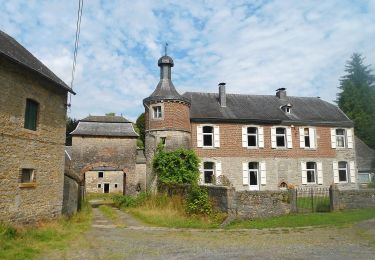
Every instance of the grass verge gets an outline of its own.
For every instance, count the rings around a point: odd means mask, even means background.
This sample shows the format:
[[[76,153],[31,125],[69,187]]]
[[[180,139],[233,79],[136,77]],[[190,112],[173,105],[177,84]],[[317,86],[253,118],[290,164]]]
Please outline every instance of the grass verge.
[[[117,213],[113,207],[105,205],[101,205],[100,207],[99,205],[99,210],[101,211],[103,215],[112,220],[116,226],[121,227],[126,227],[126,226],[121,220],[118,213]]]
[[[136,218],[145,223],[154,226],[177,228],[215,228],[219,226],[225,218],[226,214],[215,212],[209,216],[187,215],[185,208],[185,201],[183,197],[177,195],[170,197],[163,194],[148,196],[141,204],[134,207],[125,208],[124,210]]]
[[[87,230],[90,226],[92,216],[91,211],[91,207],[86,203],[85,203],[82,210],[74,216],[70,218],[62,218],[58,220],[44,223],[39,223],[33,226],[25,227],[15,227],[4,224],[0,224],[0,259],[31,259],[38,254],[46,252],[50,250],[59,249],[64,249],[68,246],[70,241],[78,237],[83,232]]]
[[[117,196],[116,195],[109,193],[87,193],[86,195],[86,199],[87,201],[94,200],[98,200],[111,202],[113,200],[113,196]]]
[[[375,218],[375,208],[368,209],[362,209],[350,210],[326,213],[316,213],[304,214],[288,215],[277,217],[258,219],[242,221],[234,221],[225,228],[232,229],[238,228],[257,229],[269,228],[292,227],[317,226],[324,226],[328,225],[333,226],[340,226],[366,220]]]

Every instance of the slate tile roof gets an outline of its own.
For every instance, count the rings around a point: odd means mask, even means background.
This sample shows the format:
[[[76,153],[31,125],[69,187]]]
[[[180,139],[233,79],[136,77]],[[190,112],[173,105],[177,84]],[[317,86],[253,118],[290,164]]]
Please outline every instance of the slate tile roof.
[[[327,125],[349,127],[353,127],[353,122],[336,106],[320,99],[315,97],[301,97],[287,96],[284,100],[272,95],[253,95],[231,94],[226,94],[226,107],[221,107],[218,100],[219,96],[218,93],[187,92],[182,95],[191,100],[191,112],[190,116],[192,121],[209,122],[235,122],[248,123],[255,122],[259,123],[280,124],[285,123],[294,124]],[[280,107],[287,104],[291,104],[292,108],[290,114],[284,112]]]
[[[25,48],[20,44],[13,38],[4,32],[0,30],[0,55],[4,56],[9,59],[16,63],[20,64],[37,73],[48,80],[52,81],[54,83],[59,87],[64,89],[74,94],[75,94],[73,90],[42,63]]]
[[[71,135],[80,136],[99,136],[122,137],[137,137],[139,136],[135,131],[132,125],[132,123],[125,118],[120,116],[89,116],[79,121],[79,122],[75,130],[71,132]]]
[[[375,150],[372,149],[365,144],[362,140],[357,137],[355,137],[355,144],[357,159],[357,164],[359,172],[363,171],[368,172],[368,171],[372,172],[375,171]]]

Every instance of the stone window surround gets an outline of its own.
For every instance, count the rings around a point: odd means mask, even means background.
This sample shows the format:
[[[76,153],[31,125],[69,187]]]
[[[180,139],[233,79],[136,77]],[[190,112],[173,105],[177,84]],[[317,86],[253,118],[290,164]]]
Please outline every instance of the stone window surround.
[[[36,186],[36,170],[34,168],[28,167],[24,167],[26,168],[20,168],[19,173],[19,187],[22,188],[35,188]],[[31,181],[27,182],[23,182],[22,179],[24,169],[25,170],[31,170],[31,175],[30,177]]]
[[[165,111],[164,107],[164,103],[153,103],[155,104],[151,104],[149,109],[150,109],[149,113],[151,114],[151,119],[156,121],[159,120],[164,120],[164,113],[165,115],[164,111]],[[157,106],[161,107],[161,117],[159,118],[155,118],[154,115],[154,107],[159,107]]]

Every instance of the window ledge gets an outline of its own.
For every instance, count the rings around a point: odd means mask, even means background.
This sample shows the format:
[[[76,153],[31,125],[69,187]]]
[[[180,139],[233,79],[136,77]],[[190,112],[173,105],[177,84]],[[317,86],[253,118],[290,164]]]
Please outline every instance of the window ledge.
[[[253,150],[262,149],[258,147],[259,146],[253,147],[249,146],[251,147],[247,146],[249,147],[244,147],[249,150]]]
[[[35,135],[40,135],[39,128],[38,128],[35,130],[33,130],[22,127],[21,130],[23,132]]]
[[[19,188],[34,188],[36,187],[36,183],[34,182],[31,182],[27,183],[21,183],[19,184]]]
[[[200,147],[203,149],[208,149],[206,150],[215,149],[218,147]]]

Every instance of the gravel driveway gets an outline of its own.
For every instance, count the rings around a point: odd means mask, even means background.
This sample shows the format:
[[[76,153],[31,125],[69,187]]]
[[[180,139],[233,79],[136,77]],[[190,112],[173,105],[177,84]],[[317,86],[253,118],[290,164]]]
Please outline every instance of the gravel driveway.
[[[368,221],[349,227],[289,228],[254,230],[194,230],[145,227],[129,216],[119,211],[123,221],[127,224],[126,228],[117,226],[109,220],[104,217],[98,209],[93,209],[94,218],[92,228],[73,244],[67,251],[56,251],[40,257],[40,259],[316,259],[320,258],[327,259],[375,259],[375,220]]]

